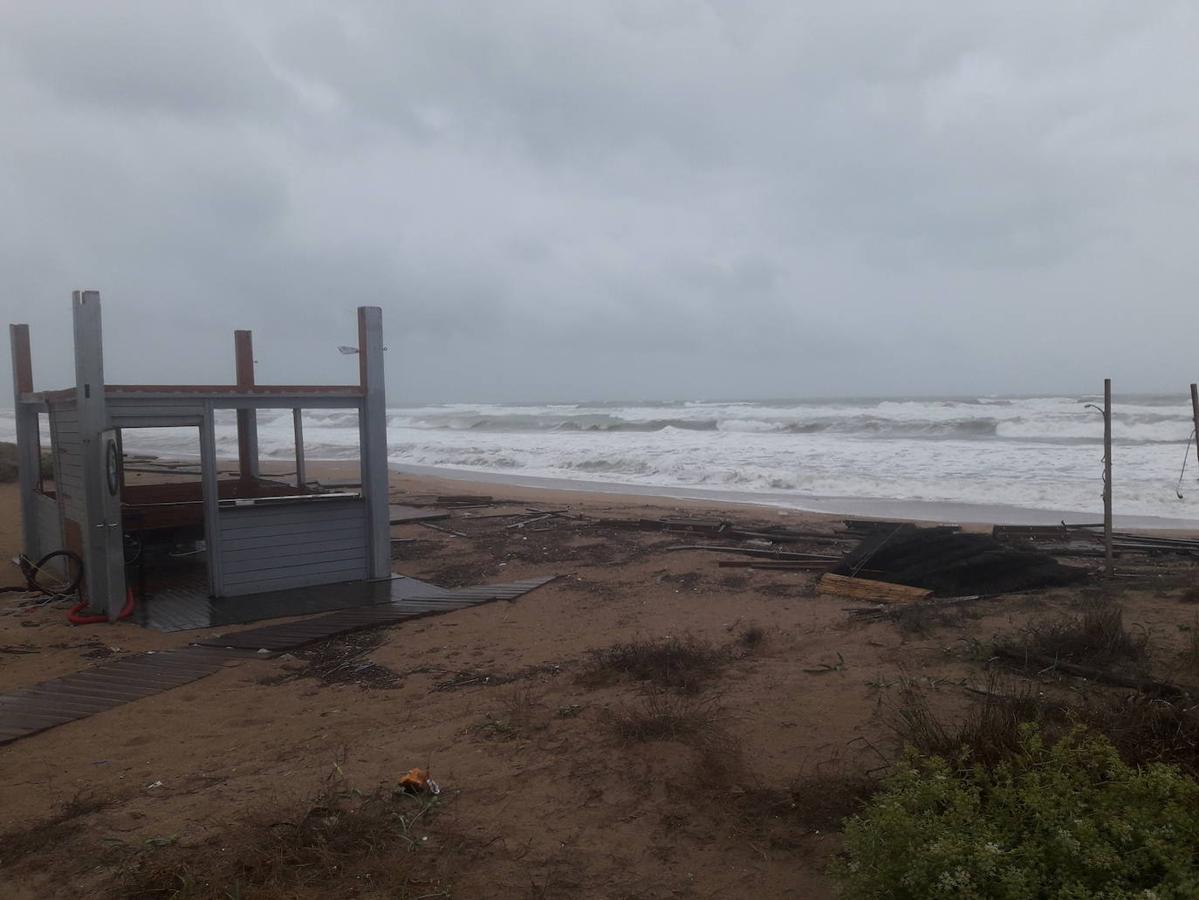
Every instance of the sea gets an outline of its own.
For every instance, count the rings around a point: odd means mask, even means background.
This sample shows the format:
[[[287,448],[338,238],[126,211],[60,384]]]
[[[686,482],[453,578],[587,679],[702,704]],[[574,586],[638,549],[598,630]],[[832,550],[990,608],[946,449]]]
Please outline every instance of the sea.
[[[1102,520],[1103,420],[1098,396],[990,396],[896,399],[589,402],[541,404],[462,403],[395,407],[388,410],[388,452],[392,466],[405,471],[520,484],[758,503],[778,508],[961,521],[1047,522]],[[1119,396],[1113,402],[1113,503],[1119,524],[1189,528],[1199,525],[1199,470],[1190,441],[1193,427],[1189,395]],[[348,459],[357,456],[357,414],[316,410],[303,413],[305,453],[308,459]],[[198,444],[195,429],[145,429],[125,434],[126,451],[194,457]],[[260,454],[290,460],[294,453],[291,410],[259,412]],[[232,413],[217,417],[218,454],[236,456],[236,432]],[[12,411],[0,412],[0,440],[12,440]]]

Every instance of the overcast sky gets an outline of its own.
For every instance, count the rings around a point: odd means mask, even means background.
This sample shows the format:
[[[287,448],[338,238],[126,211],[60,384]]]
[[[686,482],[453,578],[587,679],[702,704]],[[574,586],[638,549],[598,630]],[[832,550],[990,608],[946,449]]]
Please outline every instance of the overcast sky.
[[[109,382],[231,381],[233,328],[254,329],[259,381],[353,381],[357,364],[335,347],[356,342],[355,306],[383,306],[390,401],[831,396],[1100,390],[1106,374],[1123,390],[1179,390],[1199,377],[1199,11],[1194,2],[1024,2],[719,0],[132,3],[0,1],[0,312],[32,326],[38,388],[70,385],[70,290],[102,291]]]

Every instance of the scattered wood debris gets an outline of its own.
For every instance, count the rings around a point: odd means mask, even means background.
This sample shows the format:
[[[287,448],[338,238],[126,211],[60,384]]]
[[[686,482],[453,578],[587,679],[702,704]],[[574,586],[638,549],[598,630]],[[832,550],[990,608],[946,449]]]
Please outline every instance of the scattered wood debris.
[[[1016,543],[1034,543],[1039,550],[1055,555],[1085,557],[1103,556],[1102,541],[1101,524],[1080,524],[1068,525],[1064,521],[1057,526],[993,526],[992,537]],[[1129,532],[1113,532],[1113,550],[1148,554],[1171,553],[1183,555],[1199,555],[1199,540],[1169,537],[1156,534],[1141,534]]]
[[[434,521],[442,521],[450,518],[450,513],[440,510],[427,510],[405,505],[389,504],[389,525]]]
[[[846,519],[844,525],[847,533],[863,538],[883,535],[901,528],[915,527],[913,523],[895,520],[866,520]],[[959,525],[953,524],[946,524],[923,527],[922,531],[935,531],[943,533],[955,533],[961,530]]]
[[[402,497],[404,504],[415,507],[436,507],[446,509],[453,509],[474,508],[510,504],[517,502],[499,500],[487,495],[414,495]]]
[[[899,607],[877,605],[873,606],[852,608],[848,610],[851,619],[862,621],[872,621],[895,620],[903,616],[923,611],[936,612],[983,600],[990,599],[1004,595],[996,594],[977,594],[957,597],[928,599],[923,601],[916,601]]]
[[[826,561],[812,560],[720,560],[717,565],[722,568],[739,568],[786,571],[827,571],[831,564]]]
[[[441,526],[429,521],[419,521],[414,523],[425,528],[433,530],[456,537],[463,538],[469,537],[465,533]]]
[[[829,573],[825,573],[819,581],[819,590],[823,593],[855,599],[884,603],[898,602],[907,603],[923,600],[933,595],[931,590]]]
[[[738,528],[727,520],[678,518],[644,519],[632,520],[608,519],[596,520],[594,524],[609,527],[669,532],[695,533],[740,540],[763,540],[775,543],[824,542],[842,544],[860,539],[855,536],[837,535],[811,530],[778,526]]]
[[[1129,688],[1145,693],[1170,697],[1184,696],[1188,693],[1184,688],[1171,683],[1116,671],[1110,669],[1070,662],[1044,654],[1034,653],[1018,647],[999,645],[994,648],[994,653],[999,657],[1008,659],[1026,666],[1035,666],[1042,672],[1057,671],[1071,676],[1083,678],[1100,683]]]
[[[841,556],[774,550],[776,549],[714,545],[679,545],[663,548],[667,551],[705,551],[729,553],[753,556],[778,560],[819,562],[826,563],[836,563],[842,560]]]

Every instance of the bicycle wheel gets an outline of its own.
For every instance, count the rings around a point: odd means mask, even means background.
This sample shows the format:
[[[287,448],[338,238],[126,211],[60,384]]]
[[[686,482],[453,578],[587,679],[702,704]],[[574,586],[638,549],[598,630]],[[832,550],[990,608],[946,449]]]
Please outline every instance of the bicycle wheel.
[[[44,556],[36,563],[29,566],[26,576],[30,588],[52,596],[73,594],[78,588],[83,576],[83,563],[81,558],[70,550],[56,550]]]
[[[124,562],[126,566],[130,566],[136,563],[140,558],[143,551],[143,542],[140,534],[133,532],[126,532],[123,536],[123,540]]]

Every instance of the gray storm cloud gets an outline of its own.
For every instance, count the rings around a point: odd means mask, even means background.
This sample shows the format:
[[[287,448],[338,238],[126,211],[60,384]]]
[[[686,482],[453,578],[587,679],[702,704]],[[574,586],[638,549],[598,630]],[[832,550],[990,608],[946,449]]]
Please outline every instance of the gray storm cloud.
[[[70,289],[102,290],[110,381],[216,381],[232,376],[232,329],[254,328],[262,381],[351,380],[354,364],[335,349],[354,340],[354,306],[384,307],[393,401],[1089,391],[1110,374],[1124,390],[1182,389],[1199,375],[1195,355],[1199,173],[1199,11],[1189,2],[986,3],[604,2],[443,2],[5,4],[0,26],[0,310],[32,325],[39,386],[69,384]]]

